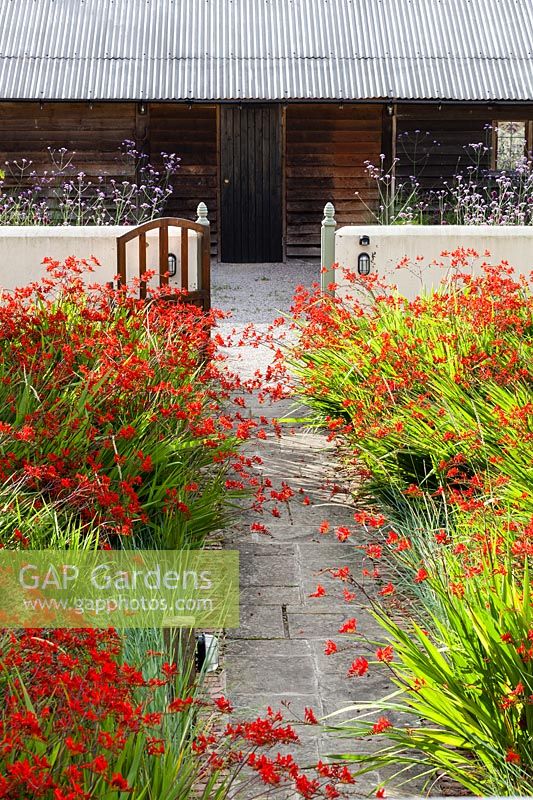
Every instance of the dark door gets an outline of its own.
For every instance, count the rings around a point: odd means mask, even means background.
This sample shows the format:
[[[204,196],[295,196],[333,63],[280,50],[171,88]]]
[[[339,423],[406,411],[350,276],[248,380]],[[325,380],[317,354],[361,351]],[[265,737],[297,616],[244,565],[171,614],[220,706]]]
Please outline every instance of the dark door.
[[[221,147],[221,260],[227,262],[277,262],[283,259],[282,236],[282,200],[281,113],[279,105],[222,105],[221,110],[220,130]]]

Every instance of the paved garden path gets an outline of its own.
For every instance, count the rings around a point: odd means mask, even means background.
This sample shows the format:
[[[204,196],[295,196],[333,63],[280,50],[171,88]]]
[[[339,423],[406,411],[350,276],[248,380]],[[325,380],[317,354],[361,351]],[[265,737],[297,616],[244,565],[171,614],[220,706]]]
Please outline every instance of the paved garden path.
[[[264,462],[263,472],[279,483],[282,478],[295,488],[302,487],[312,502],[308,507],[299,502],[291,503],[291,516],[265,519],[272,536],[250,533],[249,525],[258,518],[247,513],[225,533],[226,547],[239,549],[241,558],[241,628],[228,631],[225,646],[226,693],[240,712],[252,715],[289,701],[292,713],[302,718],[305,707],[312,707],[318,717],[360,700],[383,696],[391,687],[380,670],[370,670],[366,677],[347,679],[346,670],[357,654],[364,654],[364,646],[357,650],[337,630],[348,617],[358,617],[360,629],[379,635],[362,599],[349,606],[339,598],[341,585],[319,571],[325,568],[349,565],[360,575],[361,556],[356,549],[319,533],[320,523],[327,518],[332,526],[353,523],[353,512],[346,494],[331,495],[331,482],[335,480],[335,453],[324,434],[307,432],[303,427],[287,427],[280,441],[273,438],[254,446]],[[269,323],[288,308],[296,284],[310,285],[319,272],[315,265],[232,265],[215,265],[213,279],[213,306],[234,312],[233,320],[222,324],[222,332],[253,322],[256,328],[267,328]],[[358,744],[318,734],[315,727],[299,726],[303,745],[294,752],[300,764],[311,764],[330,752],[348,752]],[[270,350],[244,346],[231,352],[233,367],[246,377],[270,362]],[[265,416],[278,418],[295,411],[285,400],[259,410]],[[380,780],[375,773],[358,782],[357,792],[367,794]],[[324,653],[324,640],[332,639],[347,650],[328,657]],[[329,594],[321,599],[309,598],[320,581]]]

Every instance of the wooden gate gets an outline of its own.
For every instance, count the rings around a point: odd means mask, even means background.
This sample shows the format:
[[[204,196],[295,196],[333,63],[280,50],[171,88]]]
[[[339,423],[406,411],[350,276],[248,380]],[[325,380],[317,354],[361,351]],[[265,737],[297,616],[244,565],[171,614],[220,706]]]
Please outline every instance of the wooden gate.
[[[177,286],[187,290],[189,283],[189,230],[198,234],[197,255],[197,289],[186,294],[185,301],[200,307],[205,311],[210,310],[210,227],[207,218],[207,207],[201,202],[198,208],[198,218],[196,222],[174,217],[159,218],[143,224],[117,238],[117,272],[120,283],[127,283],[127,268],[126,245],[133,240],[138,239],[138,261],[140,285],[140,298],[146,298],[147,284],[141,279],[147,270],[147,233],[152,230],[159,230],[158,260],[159,264],[159,287],[169,286],[170,256],[176,267]],[[169,228],[178,228],[180,232],[180,256],[169,252]]]
[[[277,104],[265,105],[248,104],[241,106],[222,104],[220,114],[221,200],[220,219],[220,244],[221,260],[227,262],[279,262],[283,259],[281,107]]]

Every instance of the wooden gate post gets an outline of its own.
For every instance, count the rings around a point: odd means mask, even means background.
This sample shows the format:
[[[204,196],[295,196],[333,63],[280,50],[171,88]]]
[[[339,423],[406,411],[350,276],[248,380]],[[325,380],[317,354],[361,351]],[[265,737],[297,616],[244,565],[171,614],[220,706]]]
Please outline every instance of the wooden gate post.
[[[205,292],[204,301],[204,311],[209,311],[210,307],[210,268],[211,254],[210,231],[210,224],[208,218],[208,210],[205,202],[200,202],[197,207],[197,218],[196,223],[204,227],[204,234],[203,232],[201,247],[198,247],[198,289]]]
[[[335,281],[335,272],[332,267],[335,262],[335,238],[336,222],[334,218],[335,213],[335,209],[332,203],[328,201],[324,208],[324,217],[322,221],[321,234],[321,290],[323,294],[333,295],[328,286]]]

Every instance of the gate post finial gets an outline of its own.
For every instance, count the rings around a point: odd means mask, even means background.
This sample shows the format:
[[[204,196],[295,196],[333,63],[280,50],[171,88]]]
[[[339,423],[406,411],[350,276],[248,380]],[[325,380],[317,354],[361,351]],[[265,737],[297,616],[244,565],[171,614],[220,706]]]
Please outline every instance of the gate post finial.
[[[208,216],[208,208],[204,202],[200,202],[197,207],[197,224],[209,225]]]
[[[329,201],[324,208],[324,217],[322,221],[321,236],[321,290],[323,294],[332,294],[331,290],[328,289],[329,285],[335,281],[335,272],[332,267],[335,262],[335,239],[336,221],[334,217],[335,213],[334,205]]]

